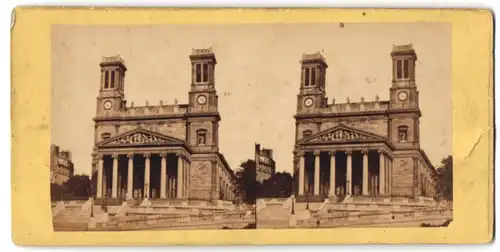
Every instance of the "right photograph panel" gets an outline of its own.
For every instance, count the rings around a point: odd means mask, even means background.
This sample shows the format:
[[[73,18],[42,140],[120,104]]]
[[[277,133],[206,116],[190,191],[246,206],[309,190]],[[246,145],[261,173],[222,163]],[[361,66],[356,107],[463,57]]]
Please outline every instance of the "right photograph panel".
[[[442,23],[380,24],[357,24],[341,23],[332,25],[324,29],[310,29],[303,34],[310,38],[310,51],[288,52],[297,55],[296,73],[289,74],[298,78],[289,85],[297,95],[279,99],[296,99],[296,109],[293,115],[277,115],[290,123],[286,127],[295,129],[295,135],[286,137],[295,139],[293,145],[284,146],[278,141],[276,146],[261,139],[265,146],[255,144],[255,162],[257,177],[257,198],[256,205],[258,229],[275,228],[400,227],[446,227],[453,219],[453,189],[451,67],[451,25]],[[273,159],[276,152],[279,157],[290,157],[290,160]]]

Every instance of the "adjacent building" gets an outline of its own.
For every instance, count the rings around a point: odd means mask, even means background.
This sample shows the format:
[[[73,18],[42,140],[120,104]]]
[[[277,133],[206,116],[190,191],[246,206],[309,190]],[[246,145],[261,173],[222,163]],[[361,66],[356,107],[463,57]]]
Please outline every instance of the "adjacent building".
[[[71,152],[65,150],[61,150],[59,146],[55,145],[51,145],[50,156],[50,167],[51,183],[61,185],[68,181],[74,174],[74,165],[71,158]]]
[[[274,175],[275,171],[275,162],[273,158],[273,150],[271,149],[261,148],[260,144],[255,144],[255,152],[256,174],[256,180],[261,183],[265,180],[269,179],[270,177]]]
[[[310,199],[340,196],[396,196],[411,197],[424,196],[431,197],[435,195],[434,179],[435,169],[420,146],[420,122],[422,114],[419,108],[419,93],[415,77],[415,64],[417,57],[413,45],[395,45],[391,53],[392,63],[392,83],[388,83],[389,101],[380,101],[377,95],[374,101],[368,101],[363,98],[358,101],[348,100],[344,103],[329,102],[326,96],[325,85],[327,64],[325,58],[319,53],[303,55],[302,60],[300,88],[297,98],[296,126],[294,156],[295,192],[299,199],[307,195]]]
[[[214,75],[217,60],[211,49],[194,49],[189,57],[191,62],[192,74],[187,104],[165,104],[161,101],[155,105],[147,103],[143,106],[136,106],[132,103],[127,104],[125,97],[125,75],[127,68],[124,61],[120,56],[104,57],[101,63],[101,78],[97,100],[96,115],[94,119],[95,125],[93,156],[93,166],[97,173],[96,197],[121,200],[142,198],[157,199],[169,199],[230,200],[234,199],[233,172],[224,157],[219,151],[219,123],[221,119],[218,110],[218,99]],[[147,83],[142,83],[143,87],[147,89]]]

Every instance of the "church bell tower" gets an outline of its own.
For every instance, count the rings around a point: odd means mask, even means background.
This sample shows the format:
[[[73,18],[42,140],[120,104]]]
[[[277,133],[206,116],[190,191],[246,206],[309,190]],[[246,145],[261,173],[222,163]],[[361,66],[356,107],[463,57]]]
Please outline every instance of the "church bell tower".
[[[189,92],[189,97],[188,112],[192,117],[188,119],[187,124],[188,131],[187,136],[188,141],[193,148],[200,153],[214,153],[218,151],[218,132],[220,117],[218,110],[218,96],[216,92],[215,85],[214,70],[217,63],[215,55],[210,47],[207,49],[193,49],[190,57],[192,69],[191,88]]]
[[[390,94],[391,109],[399,109],[418,108],[418,93],[415,81],[415,64],[417,57],[412,45],[411,43],[407,45],[400,45],[394,46],[391,55],[393,66],[392,85]]]
[[[309,109],[327,107],[327,100],[325,96],[325,82],[326,70],[328,66],[323,56],[319,52],[312,54],[303,54],[301,62],[301,78],[300,91],[298,95],[297,112],[301,112],[309,110]]]
[[[124,62],[118,54],[117,56],[105,57],[104,56],[100,64],[101,70],[101,77],[99,93],[97,100],[97,116],[104,116],[120,110],[124,109],[126,105],[124,98],[124,83],[125,73],[127,69]]]
[[[391,112],[389,128],[390,128],[390,138],[395,145],[402,148],[419,148],[419,119],[421,115],[418,98],[419,94],[415,81],[415,64],[417,56],[411,43],[406,45],[395,45],[391,54],[392,62],[392,85],[390,89],[390,102],[389,111]]]
[[[211,48],[206,49],[193,49],[192,53],[190,57],[192,69],[191,88],[189,95],[189,112],[218,112],[218,98],[215,87],[214,74],[215,66],[217,63],[215,56]]]

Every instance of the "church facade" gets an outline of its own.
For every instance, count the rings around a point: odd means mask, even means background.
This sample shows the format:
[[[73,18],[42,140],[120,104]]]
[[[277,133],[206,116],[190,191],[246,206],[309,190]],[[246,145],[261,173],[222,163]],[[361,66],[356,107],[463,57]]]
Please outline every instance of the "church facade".
[[[211,49],[193,49],[190,57],[192,73],[188,104],[168,104],[150,105],[147,101],[145,106],[128,105],[125,99],[125,73],[127,69],[121,56],[103,57],[101,64],[101,78],[97,101],[95,123],[93,157],[93,169],[97,172],[96,198],[114,199],[119,202],[129,199],[188,199],[211,200],[233,200],[235,196],[233,183],[234,174],[223,155],[219,151],[219,123],[221,119],[218,110],[218,98],[215,86],[214,74],[216,59]]]
[[[377,95],[375,101],[366,101],[362,97],[360,102],[351,102],[348,97],[346,103],[329,103],[325,93],[325,74],[328,66],[325,59],[320,53],[303,55],[301,63],[301,82],[297,102],[296,124],[294,154],[295,193],[299,198],[332,198],[356,196],[379,197],[416,197],[420,196],[431,197],[435,195],[434,179],[435,169],[420,146],[420,125],[421,112],[419,108],[419,95],[415,78],[415,64],[417,57],[413,45],[394,45],[391,53],[392,63],[392,83],[388,89],[390,99],[386,101],[379,100]]]

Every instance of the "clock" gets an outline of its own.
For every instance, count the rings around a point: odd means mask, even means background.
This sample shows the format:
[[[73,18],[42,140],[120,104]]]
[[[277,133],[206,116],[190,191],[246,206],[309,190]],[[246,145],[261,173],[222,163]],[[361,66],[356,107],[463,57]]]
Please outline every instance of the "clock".
[[[313,99],[311,98],[307,98],[304,100],[304,104],[307,108],[308,107],[312,106],[313,103]]]
[[[206,103],[207,99],[206,96],[202,95],[199,95],[197,98],[197,100],[198,104],[202,105]]]
[[[112,102],[110,101],[106,101],[104,104],[104,108],[107,110],[111,109],[112,106]]]
[[[399,92],[398,96],[399,100],[404,101],[407,99],[408,94],[406,92],[402,91],[400,92]]]

